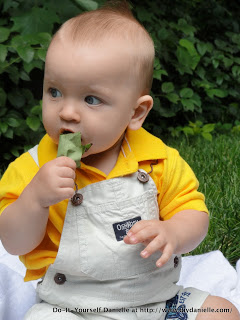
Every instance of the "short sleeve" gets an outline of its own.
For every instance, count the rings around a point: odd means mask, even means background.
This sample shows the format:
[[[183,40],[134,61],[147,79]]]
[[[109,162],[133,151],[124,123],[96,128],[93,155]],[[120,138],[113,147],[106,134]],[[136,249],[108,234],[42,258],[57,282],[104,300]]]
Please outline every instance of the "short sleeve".
[[[199,183],[194,173],[190,167],[179,154],[177,150],[168,147],[168,155],[166,159],[164,159],[162,180],[161,183],[161,190],[158,197],[158,201],[160,212],[160,217],[164,220],[170,219],[174,215],[178,212],[189,209],[194,210],[203,211],[209,213],[205,204],[205,198],[203,194],[198,191]]]
[[[38,167],[28,152],[22,155],[10,164],[2,177],[0,181],[0,215],[6,207],[17,199],[20,195],[24,189],[30,182],[38,170]]]

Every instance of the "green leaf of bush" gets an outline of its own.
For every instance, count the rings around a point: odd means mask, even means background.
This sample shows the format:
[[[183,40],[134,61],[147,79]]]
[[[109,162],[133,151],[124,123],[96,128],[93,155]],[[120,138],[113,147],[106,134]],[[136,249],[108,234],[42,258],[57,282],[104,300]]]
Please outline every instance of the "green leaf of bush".
[[[166,93],[170,93],[174,91],[174,86],[172,82],[164,82],[161,87],[162,91],[162,92]]]
[[[7,52],[7,46],[0,44],[0,62],[4,62],[6,60]]]
[[[215,124],[207,124],[203,126],[202,129],[203,133],[209,133],[213,131],[214,131],[215,127]]]
[[[36,34],[40,32],[46,32],[51,33],[54,25],[54,23],[60,23],[59,18],[56,13],[57,12],[49,9],[37,7],[33,7],[30,11],[23,14],[21,16],[13,17],[11,19],[14,23],[12,30],[13,31],[17,31],[24,35],[29,34]]]
[[[167,99],[171,102],[175,104],[179,101],[179,96],[175,93],[168,93],[166,96]]]
[[[4,134],[7,132],[8,128],[8,127],[7,123],[3,122],[0,122],[0,131]]]
[[[79,4],[82,8],[89,11],[92,10],[96,10],[98,7],[98,3],[96,1],[88,0],[75,0],[75,2]]]
[[[4,107],[6,103],[7,95],[3,88],[0,88],[0,107],[3,108]]]
[[[8,120],[7,118],[7,122],[8,126],[16,128],[17,127],[20,125],[20,121],[17,119],[13,118],[9,118]]]
[[[25,62],[29,63],[33,60],[34,54],[34,49],[33,49],[30,47],[19,47],[18,46],[17,51],[19,55]]]
[[[181,39],[179,42],[179,43],[182,47],[186,48],[189,53],[191,56],[198,55],[193,43],[190,41],[186,39]]]
[[[181,102],[183,106],[185,111],[194,111],[194,100],[190,99],[186,99],[182,98],[181,101]]]
[[[220,98],[224,98],[228,96],[228,92],[226,90],[220,89],[208,89],[210,90],[206,90],[207,94],[210,98],[213,98],[215,96]]]
[[[204,137],[203,138],[209,141],[212,141],[212,135],[209,133],[203,132],[200,134]]]
[[[185,127],[182,129],[183,131],[186,135],[191,134],[189,135],[194,135],[194,130],[191,128],[189,127]]]
[[[9,36],[10,32],[10,29],[4,27],[0,27],[0,43],[1,43],[7,40]]]
[[[192,97],[194,93],[192,89],[190,88],[185,88],[181,90],[180,93],[180,97],[183,98],[190,98]]]
[[[26,122],[29,127],[30,128],[34,131],[37,131],[39,128],[41,123],[40,122],[39,118],[34,116],[30,117],[27,117]]]

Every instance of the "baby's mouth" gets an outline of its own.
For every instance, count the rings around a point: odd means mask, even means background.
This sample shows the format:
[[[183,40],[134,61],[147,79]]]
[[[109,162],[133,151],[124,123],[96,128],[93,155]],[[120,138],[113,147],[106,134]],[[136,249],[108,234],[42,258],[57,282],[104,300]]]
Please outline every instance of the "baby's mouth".
[[[65,134],[74,133],[74,132],[68,129],[61,129],[60,131],[60,135],[63,134]]]

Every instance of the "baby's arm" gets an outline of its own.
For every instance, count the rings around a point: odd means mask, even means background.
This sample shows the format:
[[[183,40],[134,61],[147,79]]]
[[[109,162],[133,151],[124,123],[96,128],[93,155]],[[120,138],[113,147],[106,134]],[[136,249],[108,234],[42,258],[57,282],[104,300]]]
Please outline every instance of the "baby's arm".
[[[141,253],[142,258],[147,258],[156,251],[162,251],[162,256],[156,263],[159,268],[166,263],[170,258],[172,254],[181,254],[189,252],[198,246],[207,234],[209,222],[209,218],[207,213],[194,210],[184,210],[176,214],[170,219],[165,221],[153,220],[143,220],[136,223],[129,231],[123,242],[127,244],[145,243],[146,247]]]
[[[10,253],[16,255],[22,255],[29,252],[39,245],[43,238],[44,237],[49,213],[49,206],[53,205],[61,201],[72,197],[74,193],[74,184],[76,164],[72,159],[65,157],[59,157],[47,163],[41,168],[16,201],[9,205],[2,213],[0,217],[0,238],[5,249]]]

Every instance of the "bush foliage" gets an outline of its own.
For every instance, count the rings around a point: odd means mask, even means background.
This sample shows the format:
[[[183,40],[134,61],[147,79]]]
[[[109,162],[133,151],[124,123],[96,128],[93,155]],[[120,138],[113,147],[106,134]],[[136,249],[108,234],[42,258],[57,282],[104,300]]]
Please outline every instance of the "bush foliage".
[[[155,42],[156,54],[152,92],[155,101],[153,109],[146,123],[145,127],[155,134],[160,135],[169,130],[176,133],[174,128],[190,123],[192,128],[198,119],[203,124],[222,122],[232,125],[240,119],[240,110],[239,106],[240,96],[239,86],[240,78],[240,43],[239,22],[240,5],[236,2],[231,2],[223,0],[176,0],[146,1],[141,4],[133,0],[131,4],[133,12],[138,19],[150,33]],[[52,35],[62,23],[69,18],[86,10],[93,10],[106,1],[102,0],[51,0],[47,1],[41,0],[30,1],[18,0],[1,0],[0,5],[1,14],[0,25],[0,108],[1,168],[7,163],[37,142],[44,132],[41,120],[41,98],[44,62],[47,48]]]

